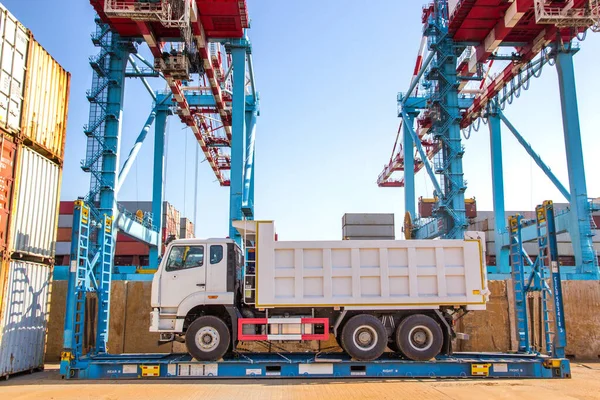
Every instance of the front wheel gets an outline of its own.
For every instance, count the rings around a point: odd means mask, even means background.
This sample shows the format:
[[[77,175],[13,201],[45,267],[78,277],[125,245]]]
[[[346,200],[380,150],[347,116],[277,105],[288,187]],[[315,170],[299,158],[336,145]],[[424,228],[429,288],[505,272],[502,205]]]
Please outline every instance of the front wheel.
[[[387,346],[388,338],[384,325],[381,321],[372,315],[363,314],[352,317],[345,325],[342,331],[341,338],[342,348],[352,357],[361,361],[370,361],[379,358],[384,352]]]
[[[407,317],[401,322],[396,331],[395,338],[396,344],[402,353],[408,358],[415,361],[427,361],[437,356],[441,351],[444,339],[442,330],[438,323],[432,318],[426,315],[420,314],[416,314]]]
[[[230,335],[229,328],[220,318],[212,316],[204,316],[195,320],[188,328],[185,337],[185,341],[188,352],[198,361],[216,361],[223,357],[226,353],[230,345]]]

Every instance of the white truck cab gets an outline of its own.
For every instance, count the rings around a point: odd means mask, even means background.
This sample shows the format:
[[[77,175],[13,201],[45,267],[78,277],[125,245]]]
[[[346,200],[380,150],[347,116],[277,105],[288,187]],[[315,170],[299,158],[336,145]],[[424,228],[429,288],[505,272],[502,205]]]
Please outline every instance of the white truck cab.
[[[167,333],[172,332],[182,332],[185,318],[194,307],[209,305],[233,305],[236,286],[236,272],[240,270],[243,258],[240,249],[232,239],[182,239],[175,241],[168,245],[161,263],[153,278],[151,298],[152,314],[152,320],[150,331]]]

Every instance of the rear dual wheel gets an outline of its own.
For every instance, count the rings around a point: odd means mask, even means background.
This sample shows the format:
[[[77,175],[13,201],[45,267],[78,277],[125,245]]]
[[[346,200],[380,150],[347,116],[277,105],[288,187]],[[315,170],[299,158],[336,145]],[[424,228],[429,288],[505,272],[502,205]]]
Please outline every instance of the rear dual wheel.
[[[427,361],[437,356],[441,351],[444,339],[442,330],[439,324],[432,318],[426,315],[420,314],[416,314],[407,317],[401,322],[396,331],[395,336],[395,343],[400,352],[406,357],[415,361]]]

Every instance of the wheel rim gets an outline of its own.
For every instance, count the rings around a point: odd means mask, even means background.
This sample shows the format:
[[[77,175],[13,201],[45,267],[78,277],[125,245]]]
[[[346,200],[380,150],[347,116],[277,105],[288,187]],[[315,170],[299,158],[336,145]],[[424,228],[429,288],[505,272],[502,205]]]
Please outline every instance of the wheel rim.
[[[409,343],[415,350],[422,351],[428,350],[433,345],[433,341],[434,337],[433,332],[427,327],[423,325],[419,325],[412,328],[409,332]]]
[[[218,332],[215,328],[209,326],[205,326],[198,331],[195,336],[195,341],[199,349],[204,352],[208,352],[212,351],[219,345],[220,341],[220,336]]]
[[[353,340],[355,347],[363,351],[368,351],[372,349],[377,345],[378,339],[378,335],[376,330],[372,327],[368,325],[362,325],[355,329],[353,336]]]

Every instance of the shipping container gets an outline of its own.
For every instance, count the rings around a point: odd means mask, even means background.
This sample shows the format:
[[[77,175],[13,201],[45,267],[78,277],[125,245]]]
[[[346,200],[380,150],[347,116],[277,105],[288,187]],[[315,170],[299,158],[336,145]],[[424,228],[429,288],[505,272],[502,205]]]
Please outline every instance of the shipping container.
[[[66,242],[71,240],[72,234],[72,229],[70,228],[58,228],[56,239],[57,242]]]
[[[59,211],[61,215],[65,214],[68,215],[73,215],[74,209],[74,201],[61,201]]]
[[[179,238],[194,238],[195,235],[194,226],[193,222],[189,219],[184,217],[180,219],[180,234]]]
[[[56,256],[63,255],[70,255],[71,251],[71,242],[69,241],[67,242],[56,242],[55,250],[55,254]]]
[[[395,231],[393,225],[347,225],[343,227],[343,237],[374,237],[383,237],[381,236],[390,237],[395,237]]]
[[[64,215],[60,214],[58,220],[58,227],[61,228],[72,228],[73,224],[73,215]]]
[[[0,31],[2,34],[1,40],[0,61],[0,127],[11,133],[18,133],[20,129],[26,66],[26,60],[29,43],[29,32],[9,11],[0,4]]]
[[[342,226],[351,225],[394,225],[394,214],[388,213],[345,213],[342,219]]]
[[[429,218],[433,216],[433,209],[436,203],[437,203],[437,199],[420,197],[418,202],[419,214],[421,218]]]
[[[21,124],[21,131],[27,144],[54,160],[59,161],[63,160],[66,131],[70,78],[70,74],[63,69],[37,41],[31,37],[27,59],[27,72],[25,78],[25,86]]]
[[[16,158],[17,148],[10,138],[5,135],[0,135],[0,249],[6,249],[8,241],[9,227],[9,223],[13,193],[13,188],[15,167],[14,163]]]
[[[0,377],[24,371],[29,371],[43,367],[43,361],[50,300],[52,268],[46,265],[23,261],[11,260],[3,265],[7,272],[6,285],[4,289],[0,325]]]
[[[118,256],[149,255],[149,246],[143,243],[139,242],[117,242],[115,251],[115,255]]]
[[[56,239],[61,175],[61,169],[58,165],[27,147],[19,146],[17,178],[15,185],[15,192],[11,222],[10,238],[11,250],[17,253],[49,258],[54,257],[54,248]]]

